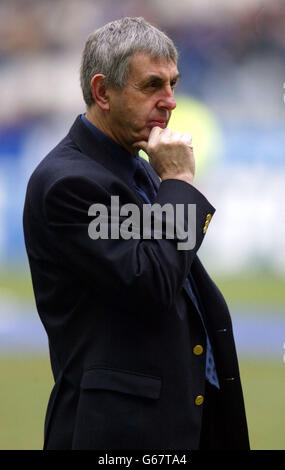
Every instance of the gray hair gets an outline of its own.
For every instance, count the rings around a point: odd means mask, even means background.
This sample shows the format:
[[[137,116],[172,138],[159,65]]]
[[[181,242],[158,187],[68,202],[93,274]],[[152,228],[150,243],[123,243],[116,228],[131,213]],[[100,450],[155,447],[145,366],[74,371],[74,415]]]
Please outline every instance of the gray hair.
[[[164,33],[140,17],[135,18],[125,17],[109,23],[90,34],[86,42],[83,52],[80,70],[80,79],[83,96],[87,106],[91,106],[94,102],[91,90],[91,80],[97,74],[105,74],[108,85],[117,89],[123,89],[126,84],[128,76],[130,59],[136,52],[144,52],[149,53],[152,57],[157,58],[163,57],[170,61],[177,63],[178,57],[178,52],[172,40]]]

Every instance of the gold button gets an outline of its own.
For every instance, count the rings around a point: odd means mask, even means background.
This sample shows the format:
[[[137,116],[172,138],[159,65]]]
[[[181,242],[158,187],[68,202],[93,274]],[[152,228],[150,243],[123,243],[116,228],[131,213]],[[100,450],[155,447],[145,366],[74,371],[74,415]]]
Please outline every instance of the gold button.
[[[207,230],[209,224],[212,217],[212,215],[211,214],[207,214],[205,224],[203,229],[203,233],[205,234]]]
[[[203,346],[201,345],[196,345],[193,349],[193,353],[198,356],[202,354],[203,352]]]
[[[207,230],[208,226],[208,224],[206,223],[203,229],[203,233],[205,234]]]
[[[203,404],[204,400],[204,397],[202,395],[198,395],[197,397],[196,395],[195,401],[195,405],[199,406]]]

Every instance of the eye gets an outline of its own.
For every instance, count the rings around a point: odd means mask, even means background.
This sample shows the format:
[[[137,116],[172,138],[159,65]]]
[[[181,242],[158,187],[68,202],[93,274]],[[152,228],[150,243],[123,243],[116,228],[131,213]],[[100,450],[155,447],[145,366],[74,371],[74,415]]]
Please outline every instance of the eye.
[[[149,88],[156,88],[158,86],[158,82],[154,80],[155,81],[151,81],[148,85]]]

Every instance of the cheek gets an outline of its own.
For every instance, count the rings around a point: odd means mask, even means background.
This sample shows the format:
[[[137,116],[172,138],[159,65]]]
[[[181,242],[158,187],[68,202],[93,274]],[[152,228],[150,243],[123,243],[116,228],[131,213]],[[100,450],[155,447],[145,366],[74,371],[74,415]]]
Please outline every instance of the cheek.
[[[123,118],[123,119],[129,126],[131,128],[134,130],[140,130],[145,127],[146,122],[147,118],[145,114],[139,105],[135,106],[132,106],[124,109],[122,114]]]
[[[137,126],[138,129],[142,129],[145,128],[150,118],[152,111],[153,108],[150,103],[148,103],[137,101],[130,109],[128,113],[130,119],[133,126]]]
[[[150,131],[147,127],[147,122],[149,121],[153,107],[153,103],[145,99],[145,96],[141,96],[136,95],[135,97],[125,96],[120,101],[116,102],[113,108],[113,116],[116,123],[119,127],[124,128],[124,132],[134,136],[139,136],[148,137]]]

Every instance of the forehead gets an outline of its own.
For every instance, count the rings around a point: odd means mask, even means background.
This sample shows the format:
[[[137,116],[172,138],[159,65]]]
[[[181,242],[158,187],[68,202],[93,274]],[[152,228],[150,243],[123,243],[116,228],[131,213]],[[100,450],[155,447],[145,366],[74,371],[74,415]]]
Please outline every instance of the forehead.
[[[165,58],[155,58],[146,53],[135,53],[130,62],[129,75],[129,80],[141,81],[146,79],[148,76],[152,76],[156,75],[160,77],[165,80],[170,80],[178,75],[178,71],[176,63]]]

